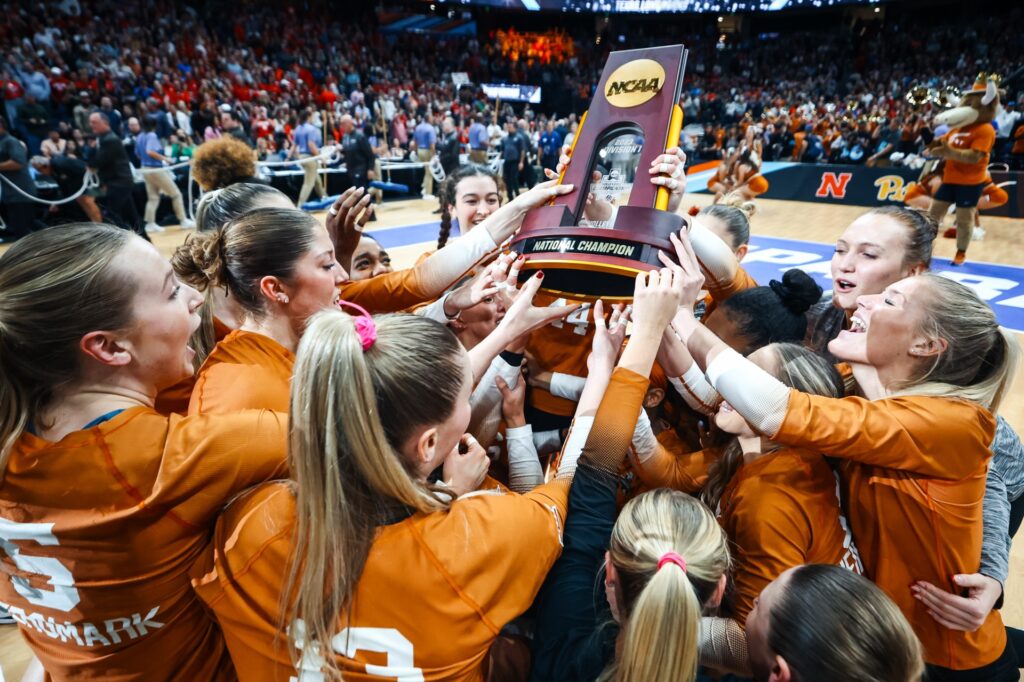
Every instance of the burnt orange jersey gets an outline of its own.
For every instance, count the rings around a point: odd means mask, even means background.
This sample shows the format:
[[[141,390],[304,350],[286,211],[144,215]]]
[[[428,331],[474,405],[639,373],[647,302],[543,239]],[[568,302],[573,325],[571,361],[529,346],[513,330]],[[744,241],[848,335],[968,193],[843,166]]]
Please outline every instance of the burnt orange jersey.
[[[528,609],[560,551],[560,530],[567,508],[568,484],[556,480],[526,494],[476,493],[456,500],[449,511],[412,515],[379,528],[358,583],[350,610],[343,615],[332,643],[337,662],[348,681],[388,678],[429,681],[483,681],[482,666],[490,646],[504,625]],[[296,501],[290,488],[281,482],[260,486],[232,503],[217,523],[212,550],[196,568],[196,591],[217,616],[241,682],[286,681],[295,679],[290,638],[281,632],[281,594],[292,553]],[[312,678],[320,667],[317,650],[307,644],[298,657]],[[301,632],[301,623],[291,623],[292,632]]]
[[[149,408],[137,407],[123,411],[107,421],[50,442],[26,433],[14,446],[0,489],[0,602],[7,606],[33,651],[53,680],[98,679],[111,681],[230,680],[234,677],[223,639],[190,586],[189,570],[206,545],[216,515],[238,491],[285,473],[287,418],[265,410],[226,415],[185,417],[161,415]]]
[[[707,280],[705,284],[708,294],[705,300],[705,311],[702,319],[705,323],[720,303],[745,290],[757,287],[757,281],[740,265],[733,278],[727,281]]]
[[[943,182],[952,184],[975,185],[982,183],[986,177],[990,154],[995,142],[995,128],[988,122],[975,124],[952,130],[940,139],[950,148],[960,150],[972,150],[984,153],[982,158],[977,163],[966,163],[947,158],[943,174]]]
[[[643,483],[650,488],[667,487],[696,495],[706,484],[710,467],[721,457],[721,451],[717,448],[709,448],[692,452],[679,436],[674,429],[668,428],[657,435],[658,444],[655,453],[642,463],[634,459],[634,470]]]
[[[293,353],[265,335],[236,329],[217,344],[199,371],[189,406],[189,414],[212,413],[222,414],[245,409],[270,409],[286,413],[289,408],[290,384],[295,358]]]
[[[396,271],[357,281],[349,281],[340,286],[341,299],[360,305],[373,314],[396,312],[430,301],[435,297],[427,295],[414,268]]]
[[[871,401],[856,397],[830,399],[792,391],[784,421],[773,441],[816,450],[846,460],[841,469],[848,518],[868,576],[886,592],[902,610],[922,643],[926,662],[958,670],[987,666],[1003,653],[1007,637],[998,611],[992,610],[982,627],[974,632],[948,630],[929,616],[927,607],[912,596],[909,586],[922,579],[953,593],[960,593],[951,576],[979,571],[982,539],[982,506],[991,443],[995,429],[995,418],[980,406],[967,401],[937,397],[903,396]]]
[[[731,616],[744,625],[755,600],[766,586],[789,568],[808,563],[837,564],[861,574],[863,570],[847,524],[841,513],[838,479],[821,454],[794,448],[784,448],[743,464],[733,476],[722,495],[719,505],[719,520],[735,548],[734,594]]]
[[[162,414],[187,414],[191,395],[195,387],[196,375],[192,375],[184,379],[173,386],[160,392],[157,396],[154,408]],[[213,322],[215,342],[219,343],[233,330],[215,316]]]
[[[586,361],[591,349],[594,327],[592,306],[588,303],[565,319],[556,321],[532,333],[526,350],[537,362],[543,370],[578,376],[587,376]],[[567,417],[573,415],[576,403],[556,396],[541,388],[529,388],[529,399],[534,408],[548,413]],[[574,303],[550,294],[542,294],[535,296],[534,306],[557,306]]]

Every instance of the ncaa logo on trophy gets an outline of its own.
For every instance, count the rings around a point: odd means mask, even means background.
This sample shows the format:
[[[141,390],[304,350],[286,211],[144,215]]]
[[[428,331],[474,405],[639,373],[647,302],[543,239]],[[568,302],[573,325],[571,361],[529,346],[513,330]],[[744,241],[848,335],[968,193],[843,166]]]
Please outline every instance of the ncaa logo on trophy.
[[[678,144],[684,118],[679,103],[687,52],[682,45],[615,52],[610,54],[590,108],[582,118],[570,152],[572,161],[562,174],[561,182],[575,185],[574,192],[554,198],[550,204],[531,210],[511,243],[512,250],[529,256],[520,276],[525,279],[538,269],[545,270],[544,290],[566,298],[623,300],[631,298],[636,274],[662,267],[657,255],[660,250],[674,253],[668,236],[687,225],[684,217],[667,211],[669,189],[650,185],[645,171],[656,157]]]

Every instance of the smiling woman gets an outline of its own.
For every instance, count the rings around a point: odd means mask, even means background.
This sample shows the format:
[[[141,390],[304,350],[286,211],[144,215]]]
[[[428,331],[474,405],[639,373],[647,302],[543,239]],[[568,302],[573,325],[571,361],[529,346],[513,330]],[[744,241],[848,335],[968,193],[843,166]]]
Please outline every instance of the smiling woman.
[[[937,225],[925,212],[901,206],[883,206],[865,213],[848,226],[837,241],[831,264],[833,287],[832,299],[813,306],[808,313],[808,326],[805,344],[819,352],[825,351],[828,344],[842,329],[849,327],[851,314],[855,311],[858,297],[879,293],[887,286],[903,278],[926,271],[930,267],[933,243],[937,234]]]
[[[124,230],[104,225],[81,224],[36,232],[18,242],[0,258],[0,556],[3,562],[0,596],[36,656],[53,679],[96,678],[121,681],[145,679],[156,669],[164,680],[226,680],[234,677],[222,637],[206,616],[192,590],[187,572],[208,537],[208,526],[225,502],[246,487],[284,472],[286,424],[283,416],[265,412],[185,419],[161,415],[153,409],[156,394],[191,373],[192,354],[187,341],[199,322],[200,294],[177,281],[168,263],[152,245]]]
[[[982,500],[997,410],[1013,378],[1018,354],[1015,340],[997,325],[993,311],[967,287],[935,275],[926,274],[897,281],[880,294],[859,297],[854,329],[842,332],[829,346],[831,352],[850,364],[864,397],[828,398],[792,390],[728,347],[685,311],[676,318],[676,329],[714,387],[757,432],[779,444],[807,448],[839,459],[850,522],[867,574],[898,604],[922,643],[930,680],[958,679],[962,671],[973,671],[989,680],[1017,680],[1016,660],[997,611],[992,611],[977,632],[957,632],[941,626],[919,605],[909,587],[920,576],[929,575],[947,590],[955,590],[950,575],[976,571],[982,543]],[[687,242],[676,251],[684,268],[697,273],[699,267]]]

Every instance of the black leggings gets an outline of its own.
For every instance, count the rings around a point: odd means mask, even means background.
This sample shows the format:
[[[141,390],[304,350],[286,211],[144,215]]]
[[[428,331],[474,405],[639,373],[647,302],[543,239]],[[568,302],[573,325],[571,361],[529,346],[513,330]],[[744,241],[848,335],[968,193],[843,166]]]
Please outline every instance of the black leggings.
[[[1013,641],[1015,634],[1010,632],[1011,628],[1007,628],[1008,637],[1006,646],[1001,656],[991,663],[983,667],[969,670],[955,670],[927,664],[924,678],[925,682],[1015,682],[1020,679],[1019,668],[1020,663]]]

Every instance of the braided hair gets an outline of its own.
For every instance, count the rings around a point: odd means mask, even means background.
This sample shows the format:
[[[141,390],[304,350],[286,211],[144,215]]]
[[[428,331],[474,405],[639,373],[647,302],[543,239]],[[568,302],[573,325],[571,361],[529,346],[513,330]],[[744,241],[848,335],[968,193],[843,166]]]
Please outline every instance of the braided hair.
[[[444,248],[449,238],[453,219],[448,208],[456,203],[457,187],[463,179],[471,177],[489,177],[494,181],[499,193],[503,190],[503,184],[501,178],[488,168],[477,164],[467,164],[461,166],[448,176],[442,184],[438,193],[441,212],[440,226],[437,246],[438,250]],[[460,225],[460,229],[464,231],[465,227]]]

